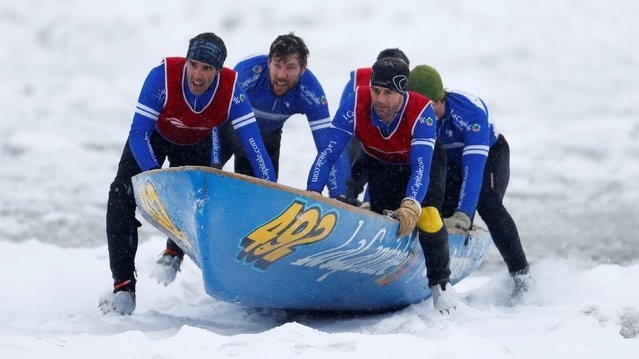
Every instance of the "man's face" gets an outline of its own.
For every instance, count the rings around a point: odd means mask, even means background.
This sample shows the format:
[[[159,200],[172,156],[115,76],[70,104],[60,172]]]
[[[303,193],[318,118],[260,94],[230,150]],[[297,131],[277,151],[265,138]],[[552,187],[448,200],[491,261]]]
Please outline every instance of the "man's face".
[[[301,65],[297,54],[293,54],[282,57],[274,57],[270,59],[268,65],[271,88],[274,93],[278,96],[282,96],[296,86],[305,70]]]
[[[434,110],[436,115],[437,119],[441,119],[443,117],[445,110],[445,104],[443,98],[442,100],[436,101],[432,101]]]
[[[385,123],[391,123],[395,115],[401,108],[403,101],[403,94],[393,91],[383,87],[371,86],[372,105],[375,112]]]
[[[202,62],[194,60],[187,60],[186,73],[189,88],[192,94],[199,96],[203,94],[207,90],[208,90],[218,72],[214,67]]]

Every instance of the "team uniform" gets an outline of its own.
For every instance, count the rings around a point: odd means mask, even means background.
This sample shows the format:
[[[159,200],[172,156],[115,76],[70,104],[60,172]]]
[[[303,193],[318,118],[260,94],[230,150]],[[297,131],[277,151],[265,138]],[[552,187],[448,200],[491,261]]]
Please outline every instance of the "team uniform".
[[[495,244],[507,265],[510,273],[514,274],[527,271],[528,265],[515,223],[503,204],[503,199],[508,185],[510,173],[509,162],[510,150],[505,138],[495,130],[487,106],[479,97],[464,92],[446,91],[444,115],[439,120],[438,135],[446,150],[447,164],[445,197],[442,209],[442,217],[449,217],[456,211],[462,211],[472,219],[476,209],[488,228]]]
[[[374,161],[361,150],[361,145],[357,137],[353,137],[350,142],[348,152],[350,156],[351,166],[351,176],[347,183],[347,198],[357,198],[359,194],[363,191],[367,181],[366,174]],[[440,210],[443,200],[446,169],[445,150],[440,141],[436,141],[431,165],[429,186],[426,197],[427,206],[432,206]],[[373,72],[371,67],[365,67],[351,71],[348,83],[345,86],[341,98],[340,103],[345,101],[348,97],[352,95],[359,86],[369,86]],[[364,202],[370,202],[368,189],[364,194]]]
[[[171,167],[190,165],[211,166],[213,162],[212,130],[230,119],[244,148],[251,149],[254,153],[250,156],[253,169],[263,179],[276,181],[275,171],[261,140],[252,109],[241,86],[237,82],[237,74],[233,70],[222,67],[208,90],[198,97],[190,92],[186,76],[186,59],[182,57],[165,58],[162,63],[150,71],[141,90],[128,138],[119,163],[117,174],[110,188],[107,210],[107,234],[111,271],[116,284],[126,280],[135,286],[135,255],[138,243],[137,229],[141,224],[135,218],[136,205],[132,188],[131,178],[143,171],[160,168],[167,158]]]
[[[350,72],[349,79],[343,90],[340,100],[340,103],[346,100],[347,97],[354,93],[357,87],[362,86],[369,86],[373,72],[371,67],[366,67],[364,68],[359,68]]]
[[[364,68],[359,68],[350,72],[349,80],[345,86],[342,93],[340,100],[340,105],[348,97],[354,93],[357,87],[362,86],[369,86],[372,75],[372,67],[366,67]],[[355,161],[360,151],[360,146],[359,142],[356,137],[353,137],[348,147],[348,151],[351,165]],[[365,201],[369,201],[366,198]]]
[[[238,82],[245,91],[255,114],[262,138],[277,173],[279,169],[279,159],[282,131],[285,122],[294,114],[306,115],[317,150],[324,147],[328,141],[327,135],[331,120],[328,105],[324,91],[314,74],[307,68],[294,88],[278,98],[271,89],[268,68],[268,55],[256,55],[239,62],[234,69],[238,74]],[[240,147],[234,131],[227,125],[219,130],[219,142],[215,141],[216,156],[218,166],[223,166],[231,156],[235,154],[235,172],[244,174],[253,175],[252,169],[248,164],[245,154]],[[335,197],[340,194],[344,194],[346,190],[346,179],[349,173],[349,165],[347,157],[343,156],[334,166],[328,186],[330,196]]]
[[[369,184],[371,210],[380,214],[387,209],[396,209],[405,198],[413,200],[425,207],[431,206],[431,199],[425,197],[429,186],[431,166],[436,139],[436,117],[430,100],[421,95],[411,92],[405,92],[402,108],[390,124],[385,124],[372,109],[371,90],[369,86],[361,86],[356,89],[354,94],[345,98],[334,117],[330,134],[331,142],[319,152],[309,174],[307,189],[320,193],[328,179],[330,165],[334,162],[353,136],[360,140],[363,151],[367,157],[366,174]],[[435,234],[419,230],[420,243],[426,254],[426,262],[429,286],[448,282],[450,274],[449,263],[449,249],[446,229],[442,225]],[[440,177],[438,186],[442,188],[443,178]]]

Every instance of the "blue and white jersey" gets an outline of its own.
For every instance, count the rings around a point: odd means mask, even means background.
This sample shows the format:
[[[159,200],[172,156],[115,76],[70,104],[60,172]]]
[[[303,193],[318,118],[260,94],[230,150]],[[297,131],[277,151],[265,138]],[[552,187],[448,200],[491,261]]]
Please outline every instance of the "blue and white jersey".
[[[355,83],[355,70],[351,70],[349,74],[349,79],[344,88],[341,95],[340,100],[340,104],[345,101],[347,97],[354,93],[356,88]]]
[[[476,208],[481,188],[484,169],[490,148],[495,143],[498,134],[495,130],[487,107],[482,99],[474,95],[460,91],[446,91],[444,115],[438,121],[439,128],[438,135],[446,150],[448,162],[461,163],[462,175],[462,183],[457,210],[465,213],[471,218]]]
[[[278,97],[271,89],[268,71],[268,55],[256,55],[240,61],[234,69],[238,74],[238,81],[246,93],[253,109],[260,129],[263,133],[281,129],[284,125],[285,121],[294,114],[305,114],[315,137],[315,132],[327,128],[330,124],[330,116],[327,98],[321,85],[313,73],[307,68],[294,88],[283,95]]]
[[[345,101],[347,97],[354,93],[357,87],[362,86],[370,86],[370,82],[372,75],[372,67],[363,67],[365,68],[360,68],[350,71],[349,76],[349,80],[343,89],[342,94],[340,100],[340,104]]]
[[[234,69],[238,74],[238,82],[247,94],[261,132],[265,133],[281,130],[287,120],[294,114],[306,115],[317,150],[326,146],[328,141],[327,132],[331,122],[327,98],[321,84],[310,69],[306,68],[299,81],[295,87],[281,96],[277,96],[271,89],[268,68],[268,55],[254,55],[239,62]],[[334,166],[328,187],[331,198],[346,193],[346,180],[350,174],[350,165],[346,154]]]
[[[404,97],[402,108],[396,115],[392,122],[388,124],[381,120],[371,107],[370,95],[366,96],[360,93],[370,91],[369,87],[359,87],[354,94],[347,96],[341,104],[333,119],[330,131],[331,141],[318,154],[309,174],[307,182],[307,189],[312,191],[321,192],[328,176],[327,167],[336,161],[337,157],[347,145],[353,136],[357,136],[358,120],[361,128],[364,122],[369,122],[369,126],[363,126],[363,131],[367,131],[360,140],[365,150],[369,145],[383,148],[384,144],[378,141],[398,144],[406,148],[407,155],[398,157],[391,161],[385,161],[373,155],[380,162],[390,164],[410,164],[412,173],[406,188],[405,197],[421,203],[425,196],[429,181],[429,174],[436,134],[435,113],[431,102],[419,94],[408,93]],[[388,158],[393,158],[393,154],[388,152]],[[357,105],[356,101],[365,101]]]
[[[128,139],[130,148],[141,170],[145,171],[160,166],[150,143],[151,134],[156,130],[156,123],[167,102],[167,95],[165,61],[153,68],[147,76],[140,92]],[[259,132],[252,109],[241,87],[237,81],[234,86],[227,120],[231,120],[244,148],[250,148],[255,143],[260,154],[267,154],[262,142],[253,140],[260,137]],[[200,95],[193,95],[189,89],[186,76],[184,76],[182,84],[184,98],[193,111],[200,112],[209,104],[217,89],[215,78],[212,87]],[[257,163],[255,156],[248,156],[254,168],[261,169],[255,173],[262,173],[261,178],[276,181],[275,171],[269,157],[264,158],[264,164]],[[212,164],[214,154],[212,149]]]

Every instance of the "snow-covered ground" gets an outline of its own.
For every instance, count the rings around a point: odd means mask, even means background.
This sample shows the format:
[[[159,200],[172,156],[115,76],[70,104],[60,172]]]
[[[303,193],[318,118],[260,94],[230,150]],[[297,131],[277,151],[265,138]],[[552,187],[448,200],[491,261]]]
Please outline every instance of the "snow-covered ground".
[[[544,0],[528,3],[507,0],[382,2],[355,0],[338,2],[304,1],[111,1],[107,4],[75,0],[29,0],[0,3],[0,97],[3,113],[0,125],[0,252],[4,253],[0,274],[0,358],[202,357],[365,358],[411,355],[451,358],[639,358],[639,249],[635,227],[639,219],[639,140],[639,27],[634,19],[639,7],[634,1]],[[276,35],[293,31],[305,39],[311,51],[309,66],[323,83],[333,112],[350,69],[370,65],[381,48],[400,47],[414,64],[427,63],[439,69],[447,87],[471,91],[486,99],[497,125],[511,144],[511,184],[505,201],[517,223],[538,286],[523,302],[511,307],[505,300],[506,269],[494,247],[477,273],[457,285],[464,301],[453,315],[446,318],[433,310],[430,299],[393,314],[344,318],[288,315],[280,312],[255,310],[217,301],[204,293],[198,268],[187,260],[177,282],[167,288],[159,286],[147,275],[165,239],[149,225],[143,226],[138,257],[138,308],[132,317],[102,316],[97,309],[97,298],[111,287],[104,230],[106,198],[129,127],[139,90],[147,72],[165,56],[184,55],[189,38],[203,31],[213,31],[223,37],[229,50],[228,67],[250,53],[265,52]],[[304,117],[292,117],[285,127],[280,182],[303,189],[315,150]]]

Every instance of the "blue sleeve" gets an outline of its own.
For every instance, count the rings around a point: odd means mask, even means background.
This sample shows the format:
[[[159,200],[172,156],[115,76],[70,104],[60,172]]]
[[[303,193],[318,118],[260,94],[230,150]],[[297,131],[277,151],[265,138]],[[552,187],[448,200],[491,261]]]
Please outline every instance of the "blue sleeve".
[[[348,146],[346,146],[331,168],[328,178],[327,186],[330,198],[335,198],[342,194],[346,194],[346,185],[347,181],[350,176],[350,168]],[[318,151],[328,146],[331,139],[331,134],[330,127],[328,127],[323,129],[314,131],[312,133],[315,141],[316,147]]]
[[[328,131],[331,121],[328,105],[325,93],[320,83],[309,69],[304,76],[304,82],[305,92],[315,94],[309,99],[312,101],[305,101],[306,105],[305,111],[316,147],[318,151],[327,146],[330,141]],[[335,162],[329,173],[327,185],[329,192],[329,196],[333,198],[346,193],[346,185],[347,181],[350,176],[350,167],[348,151],[344,150]]]
[[[354,93],[354,71],[351,71],[349,76],[349,80],[345,86],[342,92],[342,94],[340,98],[340,103],[341,103],[345,100],[347,96],[353,93]]]
[[[406,188],[405,197],[413,199],[420,203],[424,200],[429,183],[431,162],[436,138],[436,118],[432,103],[423,110],[415,124],[411,141],[410,158],[411,175]]]
[[[354,135],[354,125],[355,103],[355,96],[353,92],[347,96],[341,103],[331,123],[331,127],[338,128],[352,136]]]
[[[489,150],[489,125],[481,126],[479,131],[474,131],[473,128],[478,129],[471,122],[464,134],[464,145],[461,164],[463,177],[457,211],[462,211],[472,218],[476,208],[481,190],[483,179],[483,174]]]
[[[229,119],[238,136],[245,153],[251,164],[255,177],[275,182],[277,179],[272,162],[264,146],[254,114],[244,91],[238,82],[236,83],[233,98],[231,104]]]
[[[351,160],[349,155],[348,146],[342,151],[342,153],[334,165],[333,170],[329,176],[328,188],[330,197],[334,198],[347,192],[347,188],[346,184],[351,176]],[[353,95],[354,91],[354,71],[349,72],[349,79],[342,92],[340,99],[340,104],[346,101],[348,97]]]
[[[151,146],[150,139],[153,132],[159,115],[164,105],[165,99],[165,86],[164,65],[161,64],[150,71],[145,81],[141,90],[129,133],[128,139],[130,148],[138,165],[142,171],[161,167]]]
[[[221,157],[222,149],[220,135],[219,126],[212,129],[212,135],[211,159],[211,164],[213,167],[220,168],[223,166]]]
[[[346,101],[341,104],[329,128],[324,132],[321,147],[318,148],[318,153],[314,162],[310,170],[307,182],[307,189],[321,193],[324,187],[328,184],[331,169],[333,166],[344,153],[351,138],[353,133],[353,127],[354,99],[351,95],[350,101]]]
[[[328,182],[331,169],[334,164],[338,159],[346,147],[351,137],[349,134],[336,128],[330,128],[327,135],[329,139],[325,145],[319,151],[309,173],[307,184],[307,189],[313,191],[320,193]]]
[[[264,59],[264,56],[260,55],[254,55],[256,56],[251,56],[244,59],[239,62],[234,66],[233,70],[237,72],[238,76],[237,80],[245,92],[247,92],[247,88],[249,84],[252,76],[255,74],[253,67],[260,65]]]

